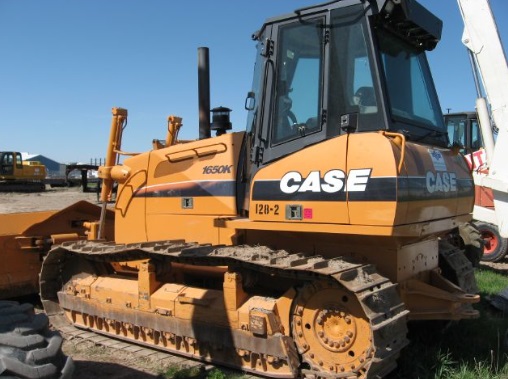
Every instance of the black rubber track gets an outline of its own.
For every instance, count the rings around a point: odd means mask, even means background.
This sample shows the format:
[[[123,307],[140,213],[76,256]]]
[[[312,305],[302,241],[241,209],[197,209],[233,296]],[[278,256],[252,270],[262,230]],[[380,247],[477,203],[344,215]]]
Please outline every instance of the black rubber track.
[[[74,364],[71,358],[64,355],[61,349],[63,340],[58,332],[50,330],[48,317],[45,313],[35,314],[32,304],[22,304],[12,301],[0,301],[0,375],[2,379],[8,378],[39,379],[52,379],[57,378],[62,379],[71,378],[74,370]]]

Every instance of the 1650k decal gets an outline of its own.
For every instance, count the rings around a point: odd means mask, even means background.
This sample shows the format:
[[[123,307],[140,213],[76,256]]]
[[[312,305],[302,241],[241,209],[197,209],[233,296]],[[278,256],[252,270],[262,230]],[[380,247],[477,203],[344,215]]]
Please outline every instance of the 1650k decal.
[[[349,171],[349,175],[346,176],[345,172],[339,169],[334,169],[326,172],[322,178],[319,170],[311,171],[305,179],[299,171],[290,171],[283,176],[280,182],[280,189],[283,193],[290,194],[296,193],[315,192],[336,193],[342,191],[354,192],[357,191],[365,191],[369,180],[372,169],[354,169]]]
[[[232,169],[233,165],[216,165],[212,166],[205,166],[204,165],[202,174],[223,174],[228,173],[229,175],[232,171]]]

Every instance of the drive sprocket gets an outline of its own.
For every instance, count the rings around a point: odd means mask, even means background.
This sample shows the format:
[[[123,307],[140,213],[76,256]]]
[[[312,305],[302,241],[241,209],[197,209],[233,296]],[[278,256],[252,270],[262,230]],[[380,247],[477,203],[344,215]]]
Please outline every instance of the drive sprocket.
[[[335,373],[355,372],[359,378],[367,371],[374,354],[372,332],[369,321],[358,299],[346,289],[335,283],[321,282],[309,283],[301,288],[296,299],[292,319],[294,339],[303,360],[314,370],[320,371],[324,369]],[[340,365],[335,364],[340,361]]]

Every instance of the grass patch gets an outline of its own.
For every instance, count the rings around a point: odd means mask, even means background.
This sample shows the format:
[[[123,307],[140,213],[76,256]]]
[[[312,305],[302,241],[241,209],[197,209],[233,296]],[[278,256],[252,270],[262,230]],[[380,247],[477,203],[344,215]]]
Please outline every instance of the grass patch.
[[[214,368],[210,370],[206,370],[203,365],[191,367],[182,366],[178,365],[172,365],[164,371],[161,375],[163,378],[170,379],[241,379],[245,376],[238,371],[222,370],[218,368]]]
[[[508,286],[508,277],[495,271],[491,269],[476,269],[475,275],[478,285],[482,295],[491,295],[496,294]]]
[[[164,373],[164,378],[171,379],[199,378],[203,378],[203,371],[200,366],[192,367],[184,367],[177,365],[173,365],[168,368]]]
[[[399,368],[387,377],[393,379],[411,378],[420,379],[499,379],[508,378],[508,354],[505,338],[505,334],[508,329],[508,315],[496,310],[489,304],[487,297],[499,292],[508,286],[508,277],[488,269],[477,269],[476,276],[481,297],[481,302],[474,307],[480,311],[480,318],[472,320],[463,320],[449,323],[433,321],[429,322],[410,322],[408,337],[411,343],[402,353],[398,363]]]

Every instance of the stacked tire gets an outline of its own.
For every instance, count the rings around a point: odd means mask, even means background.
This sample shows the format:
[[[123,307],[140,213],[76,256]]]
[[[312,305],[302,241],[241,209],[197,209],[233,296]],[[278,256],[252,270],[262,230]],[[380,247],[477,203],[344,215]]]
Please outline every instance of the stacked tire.
[[[63,340],[58,332],[50,330],[48,317],[45,313],[35,314],[32,304],[22,304],[12,301],[0,301],[0,375],[1,379],[10,378],[66,379],[72,377],[74,369],[74,364],[71,358],[64,355],[61,348]]]

